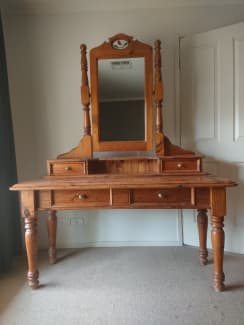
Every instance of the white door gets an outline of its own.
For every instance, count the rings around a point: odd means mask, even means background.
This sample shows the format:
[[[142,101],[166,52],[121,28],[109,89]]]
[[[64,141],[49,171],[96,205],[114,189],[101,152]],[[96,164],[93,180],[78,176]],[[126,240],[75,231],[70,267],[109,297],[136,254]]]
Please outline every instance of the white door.
[[[244,253],[244,132],[244,22],[189,37],[181,39],[180,54],[180,87],[181,109],[181,145],[187,149],[191,149],[204,155],[204,170],[215,174],[235,180],[239,183],[239,187],[229,189],[227,196],[227,214],[225,221],[226,243],[224,248],[228,251]],[[183,229],[184,243],[190,245],[198,245],[196,218],[196,213],[192,211],[183,211]],[[208,246],[211,247],[210,236],[208,236]]]

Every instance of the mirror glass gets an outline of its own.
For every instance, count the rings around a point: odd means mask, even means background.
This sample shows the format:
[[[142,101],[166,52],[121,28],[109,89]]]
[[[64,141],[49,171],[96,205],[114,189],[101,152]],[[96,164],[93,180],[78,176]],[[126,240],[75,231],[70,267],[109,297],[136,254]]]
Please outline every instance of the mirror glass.
[[[144,88],[144,58],[111,59],[102,59],[98,60],[98,76],[99,98],[99,127],[100,125],[99,138],[100,141],[136,141],[145,140],[145,111]]]

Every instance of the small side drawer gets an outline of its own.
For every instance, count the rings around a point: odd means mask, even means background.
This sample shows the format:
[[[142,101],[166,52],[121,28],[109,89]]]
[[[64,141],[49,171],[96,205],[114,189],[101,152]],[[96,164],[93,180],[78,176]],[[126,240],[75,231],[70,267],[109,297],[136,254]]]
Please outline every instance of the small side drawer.
[[[85,163],[84,161],[74,162],[65,161],[63,162],[48,162],[49,166],[48,164],[49,175],[54,176],[67,176],[84,175],[85,173]]]
[[[65,208],[70,208],[93,207],[103,207],[110,205],[110,193],[109,189],[101,189],[95,190],[91,189],[93,190],[58,190],[54,191],[53,196],[53,200],[54,204],[56,207]]]
[[[182,158],[184,159],[179,159],[165,160],[163,163],[163,171],[173,172],[186,171],[200,171],[200,160],[199,158],[193,159],[186,159]]]
[[[133,190],[133,203],[139,203],[143,204],[144,203],[149,204],[166,205],[171,204],[180,205],[188,205],[190,204],[191,196],[190,189],[186,188],[182,188],[170,189],[166,188],[168,189],[137,189]]]

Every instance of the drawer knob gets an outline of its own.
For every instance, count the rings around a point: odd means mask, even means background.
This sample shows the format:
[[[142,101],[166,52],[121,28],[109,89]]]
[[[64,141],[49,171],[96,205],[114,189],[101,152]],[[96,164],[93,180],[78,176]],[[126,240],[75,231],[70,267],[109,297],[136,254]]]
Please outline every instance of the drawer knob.
[[[83,194],[79,194],[78,197],[80,200],[85,200],[87,197],[87,195]]]
[[[177,165],[177,169],[178,167],[179,169],[183,167],[183,164],[182,163],[178,163]]]
[[[164,196],[164,194],[162,193],[158,193],[157,197],[158,195],[158,198],[162,199]]]
[[[65,171],[69,171],[73,169],[72,168],[71,166],[65,166],[64,170],[65,168]]]

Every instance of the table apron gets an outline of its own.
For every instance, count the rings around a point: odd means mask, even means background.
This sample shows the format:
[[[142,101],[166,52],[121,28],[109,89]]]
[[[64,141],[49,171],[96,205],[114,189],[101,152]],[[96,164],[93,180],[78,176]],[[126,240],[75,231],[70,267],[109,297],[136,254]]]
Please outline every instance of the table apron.
[[[114,188],[102,189],[98,189],[90,188],[78,190],[77,189],[49,190],[41,190],[35,191],[35,195],[37,203],[37,209],[42,210],[48,209],[63,210],[96,209],[100,208],[113,209],[119,208],[132,209],[155,209],[161,208],[166,209],[185,208],[189,209],[200,208],[210,208],[210,189],[205,187],[194,188],[172,188],[154,187],[156,188],[112,189]]]

